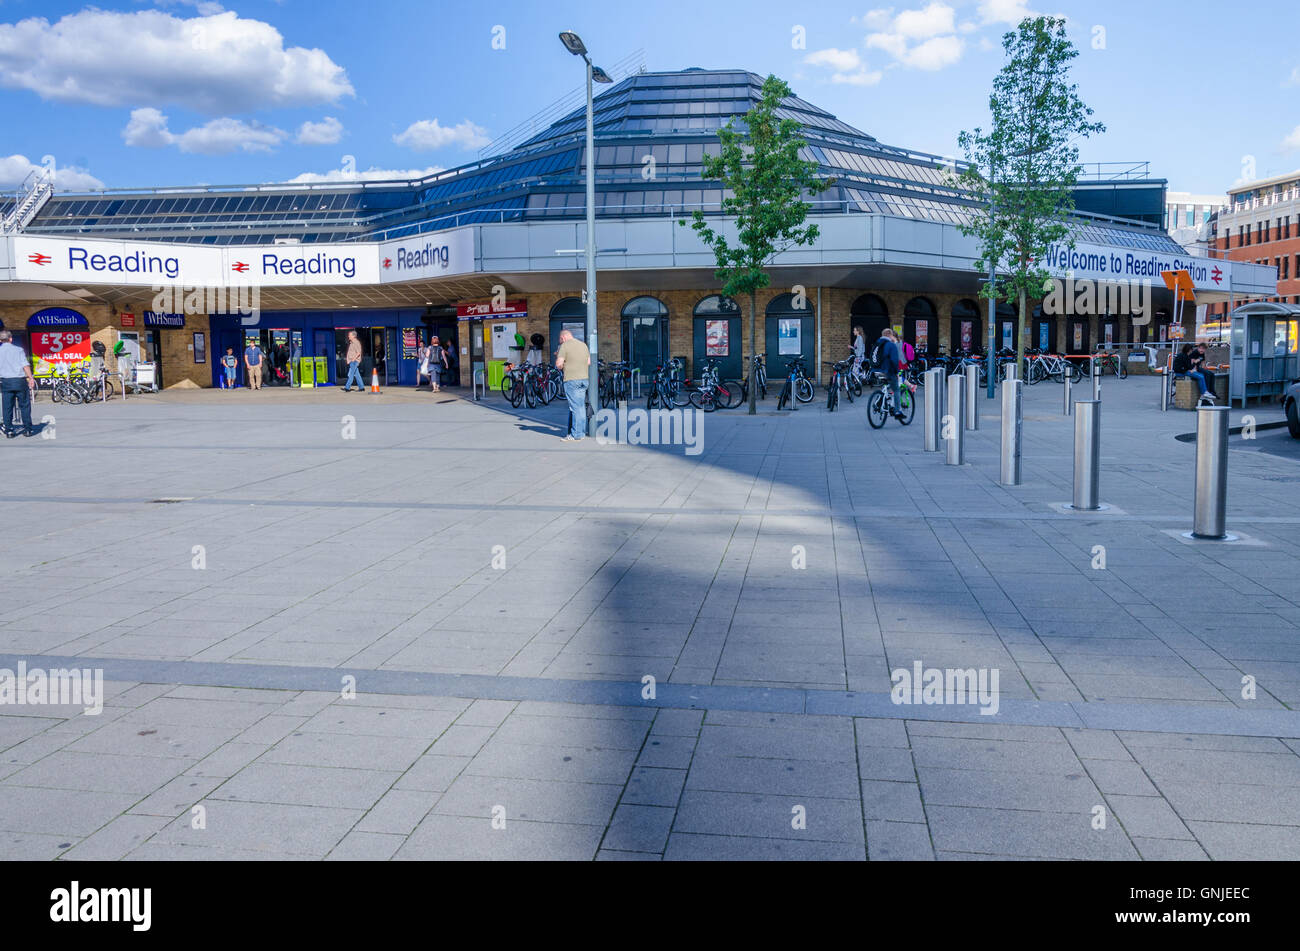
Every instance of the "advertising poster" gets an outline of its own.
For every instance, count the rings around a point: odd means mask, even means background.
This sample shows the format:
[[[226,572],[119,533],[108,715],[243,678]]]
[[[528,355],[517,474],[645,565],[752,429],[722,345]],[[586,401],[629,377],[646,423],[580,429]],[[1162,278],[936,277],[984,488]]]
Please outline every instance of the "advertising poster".
[[[1049,325],[1045,323],[1039,325],[1039,338],[1038,345],[1039,349],[1044,350],[1050,349],[1049,340]]]
[[[797,355],[801,353],[801,319],[780,319],[778,327],[778,355]]]
[[[1013,334],[1013,325],[1009,323],[1003,323],[1001,335],[1002,340],[1001,347],[1008,349],[1014,347]]]
[[[725,319],[706,321],[706,356],[713,357],[729,357],[729,331],[730,321]]]
[[[1114,329],[1114,325],[1110,323],[1106,323],[1104,326],[1104,341],[1106,346],[1109,347],[1113,345]]]
[[[914,346],[915,350],[919,353],[928,353],[928,320],[922,319],[918,319],[915,326],[916,340]]]
[[[419,342],[418,330],[410,328],[404,328],[402,331],[402,358],[405,360],[414,360],[418,358]]]
[[[56,364],[68,369],[89,362],[91,354],[91,337],[87,330],[31,330],[30,337],[34,376],[47,377],[52,375]]]
[[[194,364],[202,364],[206,363],[206,337],[204,333],[193,333],[193,342]]]
[[[962,321],[960,325],[960,336],[961,348],[964,350],[971,350],[973,329],[973,323],[970,321]]]
[[[1075,351],[1080,351],[1083,347],[1083,325],[1076,322],[1073,326],[1073,347]]]

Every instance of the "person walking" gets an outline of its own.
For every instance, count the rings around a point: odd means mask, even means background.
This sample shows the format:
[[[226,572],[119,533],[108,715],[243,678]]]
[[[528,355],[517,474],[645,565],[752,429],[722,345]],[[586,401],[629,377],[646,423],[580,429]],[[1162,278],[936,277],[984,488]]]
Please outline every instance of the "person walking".
[[[363,355],[362,345],[355,330],[350,330],[348,334],[348,342],[345,359],[348,369],[344,392],[350,392],[355,378],[358,393],[364,389],[360,368]]]
[[[440,342],[439,337],[434,336],[431,341],[430,349],[429,368],[431,383],[431,391],[435,393],[439,392],[444,373],[448,368],[448,363],[445,351]]]
[[[570,430],[564,440],[579,441],[586,436],[587,420],[587,396],[589,380],[590,353],[585,343],[574,338],[570,331],[565,330],[560,333],[560,345],[557,352],[556,367],[564,373],[564,389],[570,412]]]
[[[864,377],[863,364],[866,354],[865,332],[862,325],[854,325],[852,333],[852,348],[853,356],[852,375],[860,380]]]
[[[250,390],[260,390],[262,386],[262,379],[264,363],[264,355],[257,341],[253,339],[246,348],[244,356],[244,362],[247,380]]]
[[[420,387],[422,378],[428,376],[430,377],[430,383],[432,386],[432,381],[430,369],[432,348],[431,344],[425,344],[418,351],[417,380],[415,386],[416,390]]]
[[[23,350],[12,342],[13,336],[10,330],[0,330],[0,391],[2,398],[0,409],[3,413],[2,425],[7,438],[14,438],[18,435],[14,422],[15,401],[19,411],[25,436],[30,437],[36,435],[31,416],[31,393],[35,385],[30,362]]]
[[[237,375],[238,359],[235,355],[232,347],[227,347],[225,356],[222,359],[225,387],[228,389],[234,389],[237,385]]]

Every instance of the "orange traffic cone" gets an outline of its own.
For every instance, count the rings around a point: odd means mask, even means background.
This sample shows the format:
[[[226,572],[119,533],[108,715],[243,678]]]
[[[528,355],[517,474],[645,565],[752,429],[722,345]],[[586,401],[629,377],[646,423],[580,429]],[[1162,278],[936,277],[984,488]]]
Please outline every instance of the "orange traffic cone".
[[[380,386],[377,372],[377,368],[372,369],[372,373],[371,392],[376,394],[380,393]]]

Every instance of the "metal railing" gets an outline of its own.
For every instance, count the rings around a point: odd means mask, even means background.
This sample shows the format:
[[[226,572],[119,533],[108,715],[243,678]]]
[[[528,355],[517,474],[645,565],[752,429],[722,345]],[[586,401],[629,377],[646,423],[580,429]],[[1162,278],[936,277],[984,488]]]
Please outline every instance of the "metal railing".
[[[33,219],[54,192],[54,172],[48,168],[31,170],[16,193],[14,205],[0,223],[0,234],[15,234],[22,231]]]

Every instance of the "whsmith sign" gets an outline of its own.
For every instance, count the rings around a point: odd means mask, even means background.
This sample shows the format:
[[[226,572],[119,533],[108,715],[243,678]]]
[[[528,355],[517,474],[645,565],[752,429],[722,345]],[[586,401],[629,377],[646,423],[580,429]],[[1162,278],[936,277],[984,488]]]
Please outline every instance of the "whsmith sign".
[[[54,284],[90,284],[199,287],[373,285],[472,273],[475,269],[473,229],[464,228],[385,243],[327,244],[222,247],[31,236],[13,237],[15,280]]]
[[[1064,244],[1052,244],[1048,249],[1043,262],[1048,270],[1054,274],[1079,280],[1092,280],[1113,282],[1148,281],[1162,287],[1161,272],[1184,270],[1189,272],[1195,288],[1207,290],[1228,290],[1231,284],[1231,264],[1227,261],[1144,250],[1077,244],[1072,250]]]

